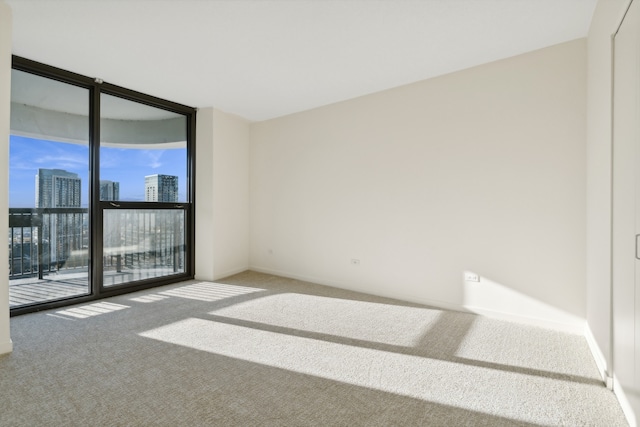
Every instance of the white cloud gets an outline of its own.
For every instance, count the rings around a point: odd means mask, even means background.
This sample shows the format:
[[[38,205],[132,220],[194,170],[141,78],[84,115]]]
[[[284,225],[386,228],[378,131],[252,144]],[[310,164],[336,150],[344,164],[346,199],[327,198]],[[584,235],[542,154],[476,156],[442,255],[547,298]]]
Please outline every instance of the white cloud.
[[[160,168],[163,164],[160,160],[165,150],[145,150],[144,153],[147,157],[149,162],[148,164],[151,168],[155,169]]]

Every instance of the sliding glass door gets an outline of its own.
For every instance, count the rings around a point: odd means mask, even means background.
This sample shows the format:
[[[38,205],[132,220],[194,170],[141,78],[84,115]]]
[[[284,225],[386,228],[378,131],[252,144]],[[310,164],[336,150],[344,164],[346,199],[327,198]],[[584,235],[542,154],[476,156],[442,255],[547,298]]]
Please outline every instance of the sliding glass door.
[[[24,59],[13,57],[10,156],[10,219],[9,228],[10,302],[13,312],[18,313],[111,295],[186,279],[193,277],[193,144],[195,117],[194,109]]]

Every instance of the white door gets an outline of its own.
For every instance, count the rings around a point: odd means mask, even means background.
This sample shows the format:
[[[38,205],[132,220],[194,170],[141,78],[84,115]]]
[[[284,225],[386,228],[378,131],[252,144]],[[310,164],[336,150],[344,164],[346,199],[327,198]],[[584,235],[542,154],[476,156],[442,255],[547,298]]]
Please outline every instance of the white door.
[[[623,400],[627,400],[637,418],[640,414],[640,0],[634,0],[614,40],[613,165],[613,285],[613,358],[614,390]]]

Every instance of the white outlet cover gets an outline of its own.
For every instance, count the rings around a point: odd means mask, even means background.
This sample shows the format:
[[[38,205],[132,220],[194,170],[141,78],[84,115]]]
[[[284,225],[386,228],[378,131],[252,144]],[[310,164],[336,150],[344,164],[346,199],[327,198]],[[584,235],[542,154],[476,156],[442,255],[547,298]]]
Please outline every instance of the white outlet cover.
[[[478,274],[471,272],[465,272],[464,275],[464,279],[465,281],[474,282],[480,282],[480,278]]]

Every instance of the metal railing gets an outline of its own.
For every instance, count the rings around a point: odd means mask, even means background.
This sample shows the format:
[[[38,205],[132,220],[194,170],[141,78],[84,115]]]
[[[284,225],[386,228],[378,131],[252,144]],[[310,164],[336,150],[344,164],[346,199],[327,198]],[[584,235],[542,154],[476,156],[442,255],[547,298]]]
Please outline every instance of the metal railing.
[[[108,209],[103,211],[103,238],[104,254],[103,267],[104,271],[114,270],[118,272],[144,269],[169,271],[173,273],[184,272],[185,263],[184,224],[185,217],[183,209],[141,209]]]
[[[9,208],[9,278],[13,279],[38,276],[41,280],[45,274],[59,271],[63,269],[79,269],[88,267],[88,249],[89,245],[88,222],[88,210],[81,208]]]
[[[46,274],[87,270],[89,266],[89,216],[87,208],[9,208],[9,279],[36,277],[42,280]],[[176,210],[124,210],[122,211],[105,211],[105,216],[102,265],[104,271],[120,272],[144,268],[168,268],[176,272],[184,271],[184,240],[183,215],[176,216]]]

